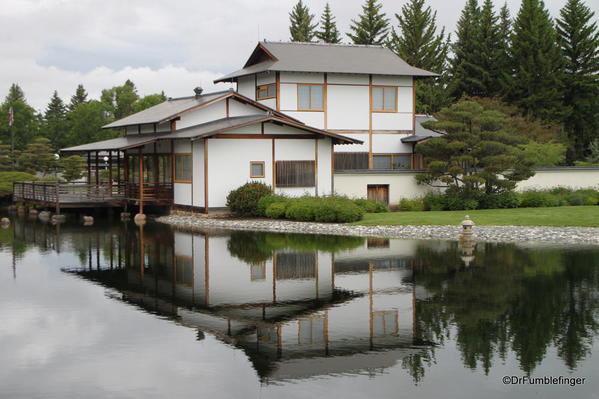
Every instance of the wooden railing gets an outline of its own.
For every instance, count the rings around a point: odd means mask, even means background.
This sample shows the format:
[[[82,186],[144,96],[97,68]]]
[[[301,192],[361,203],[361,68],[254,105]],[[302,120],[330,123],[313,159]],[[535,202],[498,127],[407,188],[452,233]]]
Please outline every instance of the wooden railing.
[[[125,201],[125,200],[136,201],[140,200],[139,185],[131,183],[121,183],[115,184],[103,183],[97,184],[75,183],[40,182],[14,182],[13,187],[13,201],[27,201],[45,203],[101,203]],[[165,204],[173,203],[173,183],[144,183],[144,202],[159,202]]]

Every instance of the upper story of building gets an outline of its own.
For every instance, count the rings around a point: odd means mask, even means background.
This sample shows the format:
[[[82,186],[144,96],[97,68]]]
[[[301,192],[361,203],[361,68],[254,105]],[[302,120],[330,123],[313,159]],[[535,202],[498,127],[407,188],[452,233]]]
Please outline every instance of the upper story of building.
[[[415,78],[434,77],[434,73],[413,67],[385,47],[375,46],[285,42],[265,42],[258,44],[242,69],[219,78],[215,82],[236,82],[238,93],[286,114],[316,128],[352,135],[370,133],[398,133],[413,134],[415,127]]]

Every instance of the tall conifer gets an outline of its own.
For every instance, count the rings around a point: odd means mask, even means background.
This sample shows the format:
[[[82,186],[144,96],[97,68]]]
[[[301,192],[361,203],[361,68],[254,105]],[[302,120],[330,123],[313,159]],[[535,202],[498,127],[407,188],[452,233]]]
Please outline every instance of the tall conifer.
[[[565,61],[564,70],[564,102],[568,112],[564,120],[565,128],[570,140],[571,150],[568,155],[570,161],[582,158],[588,154],[591,141],[599,139],[599,77],[599,34],[594,14],[581,0],[569,0],[560,12],[560,17],[557,21],[557,29],[560,48]]]
[[[509,84],[508,100],[519,107],[527,115],[531,115],[544,120],[559,120],[563,117],[562,94],[562,70],[563,58],[557,42],[556,32],[548,12],[542,0],[523,0],[513,26],[511,53],[512,77]]]
[[[62,148],[66,143],[66,138],[68,129],[66,115],[66,108],[62,100],[58,95],[57,91],[54,91],[53,95],[48,105],[44,114],[42,129],[42,135],[50,140],[51,147],[55,150]]]
[[[359,15],[357,20],[353,19],[350,27],[351,33],[347,33],[348,37],[352,40],[354,44],[371,45],[380,45],[384,43],[389,29],[389,21],[386,17],[385,13],[381,11],[382,5],[376,0],[366,0],[365,4],[362,7],[362,14]]]
[[[74,109],[80,104],[87,102],[87,97],[88,95],[83,85],[79,84],[77,87],[75,94],[71,97],[70,102],[68,107],[71,112]]]
[[[449,87],[451,95],[456,98],[460,98],[464,95],[476,96],[481,94],[483,87],[480,76],[482,72],[480,65],[480,43],[478,43],[478,35],[480,27],[480,16],[481,12],[477,0],[467,0],[466,4],[462,11],[456,29],[457,41],[452,45],[454,56],[451,61],[451,82]]]
[[[326,43],[338,43],[341,41],[339,32],[336,25],[335,18],[332,14],[329,3],[326,4],[323,14],[322,14],[320,23],[321,29],[315,33],[316,37]]]
[[[289,14],[290,20],[290,40],[296,42],[310,42],[314,40],[316,24],[312,24],[314,15],[309,13],[309,8],[303,4],[302,0],[299,0],[292,10]]]

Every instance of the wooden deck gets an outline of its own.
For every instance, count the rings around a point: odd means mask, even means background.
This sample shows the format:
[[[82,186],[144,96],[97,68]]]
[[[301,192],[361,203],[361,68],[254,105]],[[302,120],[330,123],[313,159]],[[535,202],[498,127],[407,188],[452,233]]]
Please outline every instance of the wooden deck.
[[[140,201],[140,190],[138,184],[128,183],[111,184],[107,183],[92,184],[82,183],[31,182],[30,182],[14,182],[13,187],[13,201],[29,203],[50,207],[54,207],[58,210],[62,208],[113,207],[120,207],[128,204],[139,205]],[[143,204],[148,205],[171,205],[173,201],[173,183],[143,183]]]

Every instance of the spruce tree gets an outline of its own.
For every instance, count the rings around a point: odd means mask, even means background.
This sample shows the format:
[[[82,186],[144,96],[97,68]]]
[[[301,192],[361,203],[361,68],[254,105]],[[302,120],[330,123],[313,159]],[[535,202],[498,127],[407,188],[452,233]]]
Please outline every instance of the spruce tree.
[[[44,116],[42,128],[42,135],[50,140],[50,144],[55,151],[63,147],[66,143],[66,137],[68,129],[66,114],[66,108],[62,100],[58,95],[57,91],[55,90],[46,110]]]
[[[7,96],[5,98],[5,102],[12,102],[21,101],[25,102],[25,96],[23,91],[18,84],[14,83],[10,86]]]
[[[309,42],[313,41],[317,24],[312,24],[314,15],[310,13],[308,7],[303,4],[302,0],[299,0],[292,10],[289,14],[290,20],[290,28],[289,28],[291,37],[290,40],[294,42]]]
[[[315,34],[318,39],[326,43],[339,43],[341,39],[340,40],[340,35],[336,25],[335,18],[332,14],[329,3],[326,3],[326,5],[320,21],[321,30],[317,31]]]
[[[544,120],[559,120],[563,117],[562,94],[562,55],[557,43],[556,32],[549,14],[541,0],[523,0],[513,26],[511,54],[512,77],[509,83],[508,100],[519,107],[525,115],[531,115]]]
[[[580,0],[569,0],[560,12],[560,17],[557,21],[557,29],[560,48],[565,61],[564,70],[564,102],[568,112],[564,120],[564,126],[570,140],[571,148],[568,160],[581,159],[588,155],[590,143],[599,136],[599,82],[597,74],[599,73],[599,34],[593,12]]]
[[[398,22],[398,31],[392,28],[390,37],[387,42],[387,46],[410,65],[437,73],[442,74],[446,71],[449,46],[449,37],[445,37],[444,28],[437,34],[436,13],[429,7],[425,8],[424,0],[411,0],[401,8],[401,14],[394,14]],[[421,113],[433,113],[448,105],[449,101],[444,83],[445,76],[439,78],[422,80],[417,83],[417,99],[416,112]]]
[[[452,76],[449,89],[451,94],[454,98],[459,98],[465,95],[474,96],[480,95],[483,89],[481,78],[482,71],[480,67],[481,48],[478,42],[478,33],[480,26],[480,16],[481,12],[477,0],[468,0],[464,8],[458,21],[456,30],[457,40],[452,46],[454,55],[451,61],[451,74]]]
[[[501,82],[503,71],[500,69],[499,60],[506,56],[505,48],[502,48],[501,27],[498,16],[494,12],[492,0],[485,0],[481,10],[479,24],[477,31],[476,39],[479,47],[479,53],[477,70],[479,74],[480,88],[478,95],[482,97],[490,97],[500,95],[502,86]]]
[[[78,105],[87,102],[87,97],[88,95],[82,84],[78,84],[75,94],[71,97],[70,102],[68,107],[70,111],[74,110]]]
[[[371,45],[381,45],[385,41],[389,27],[389,21],[386,17],[385,13],[381,11],[382,5],[376,0],[366,0],[365,4],[362,7],[362,14],[358,15],[358,20],[352,20],[350,28],[353,33],[347,33],[347,36],[352,40],[354,44]]]
[[[497,58],[495,61],[497,69],[499,73],[497,84],[497,91],[491,95],[502,97],[507,93],[509,88],[510,64],[510,51],[512,27],[512,22],[509,9],[506,2],[499,11],[498,30],[498,39]]]

